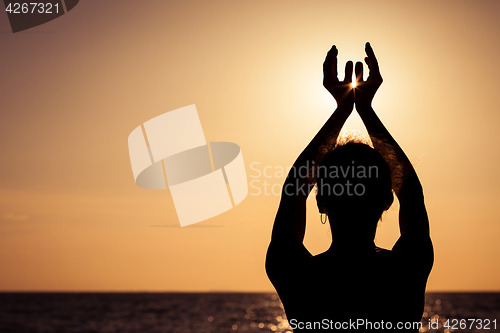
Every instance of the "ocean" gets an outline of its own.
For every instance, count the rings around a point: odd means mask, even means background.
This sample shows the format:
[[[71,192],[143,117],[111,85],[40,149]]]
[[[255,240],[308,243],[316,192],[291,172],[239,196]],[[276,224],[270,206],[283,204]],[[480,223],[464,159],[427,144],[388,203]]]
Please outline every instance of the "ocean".
[[[0,333],[84,333],[88,332],[103,333],[175,333],[276,332],[293,332],[285,317],[281,302],[275,293],[0,293]],[[483,333],[500,331],[500,293],[427,293],[421,332],[458,332],[462,333],[479,332]]]

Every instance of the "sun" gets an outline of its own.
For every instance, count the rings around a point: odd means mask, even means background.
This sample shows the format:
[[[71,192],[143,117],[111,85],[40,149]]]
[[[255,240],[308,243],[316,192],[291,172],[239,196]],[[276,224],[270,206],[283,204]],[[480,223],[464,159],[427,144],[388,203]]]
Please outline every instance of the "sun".
[[[353,80],[351,84],[352,88],[353,88],[357,87],[355,86],[357,85],[355,79],[354,82]]]

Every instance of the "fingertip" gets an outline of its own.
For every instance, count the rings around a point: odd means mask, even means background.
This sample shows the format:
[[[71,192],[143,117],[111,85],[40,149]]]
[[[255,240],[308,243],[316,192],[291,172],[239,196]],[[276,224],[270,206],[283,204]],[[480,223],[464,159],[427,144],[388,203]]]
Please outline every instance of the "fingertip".
[[[375,57],[374,52],[369,42],[367,42],[365,50],[368,57],[373,57],[373,58]]]
[[[346,64],[345,71],[344,83],[345,82],[352,82],[353,64],[353,62],[349,60]]]
[[[347,70],[351,72],[352,72],[354,66],[352,61],[350,59],[346,64],[346,70]]]
[[[327,52],[330,53],[331,53],[335,55],[336,56],[338,55],[338,51],[335,45],[332,45],[331,49]]]
[[[363,72],[363,63],[358,61],[355,66],[355,73],[358,81],[360,81],[360,77],[362,80]]]

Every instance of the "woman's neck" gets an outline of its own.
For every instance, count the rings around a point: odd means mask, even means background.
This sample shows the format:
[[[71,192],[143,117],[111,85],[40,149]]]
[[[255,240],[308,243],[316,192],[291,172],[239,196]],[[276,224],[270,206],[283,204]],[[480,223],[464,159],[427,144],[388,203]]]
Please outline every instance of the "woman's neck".
[[[329,213],[329,218],[332,235],[332,244],[331,248],[339,249],[342,248],[353,250],[358,249],[363,251],[368,250],[374,250],[375,247],[374,242],[378,217],[361,212],[351,213],[347,214],[335,214],[332,218]]]

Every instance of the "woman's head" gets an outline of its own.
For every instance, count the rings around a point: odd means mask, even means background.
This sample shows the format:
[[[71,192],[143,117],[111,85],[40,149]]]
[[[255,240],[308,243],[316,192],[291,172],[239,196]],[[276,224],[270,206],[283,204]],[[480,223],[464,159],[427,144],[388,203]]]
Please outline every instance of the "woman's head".
[[[338,146],[321,156],[321,162],[317,163],[313,171],[317,186],[317,201],[320,212],[326,213],[335,211],[350,214],[362,212],[371,216],[376,216],[378,220],[383,212],[389,208],[393,201],[391,170],[386,160],[378,151],[363,143],[351,141]]]

